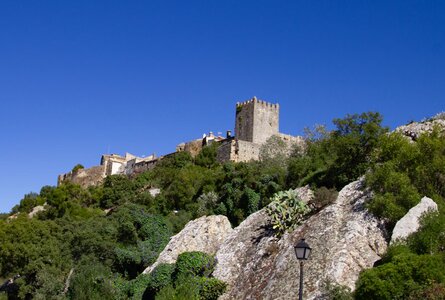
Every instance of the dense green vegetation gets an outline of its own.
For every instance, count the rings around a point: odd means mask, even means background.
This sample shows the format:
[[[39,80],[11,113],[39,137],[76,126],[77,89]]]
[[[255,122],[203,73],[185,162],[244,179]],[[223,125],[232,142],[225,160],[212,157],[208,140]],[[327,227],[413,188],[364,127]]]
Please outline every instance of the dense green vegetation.
[[[224,214],[235,227],[249,215],[273,202],[268,211],[275,216],[275,228],[278,233],[291,229],[308,213],[315,213],[334,200],[338,191],[345,185],[361,176],[366,176],[366,183],[376,194],[368,204],[370,210],[384,221],[389,231],[400,218],[425,195],[431,197],[439,204],[440,212],[425,218],[420,231],[411,237],[406,245],[394,245],[378,266],[361,274],[355,297],[359,299],[416,299],[420,298],[437,299],[430,295],[445,295],[445,263],[443,252],[445,248],[443,202],[445,195],[445,140],[437,128],[433,133],[421,136],[413,143],[397,134],[388,134],[388,130],[381,125],[382,117],[377,113],[362,113],[334,120],[335,130],[327,131],[325,127],[319,127],[307,133],[308,142],[304,149],[295,148],[289,156],[284,144],[274,137],[262,148],[259,162],[220,164],[216,159],[216,144],[205,148],[195,157],[184,151],[164,159],[150,171],[131,178],[120,175],[108,176],[101,185],[84,189],[77,185],[65,183],[57,187],[43,187],[40,192],[27,194],[12,211],[18,218],[6,220],[6,216],[0,216],[0,280],[20,275],[6,291],[0,292],[0,298],[7,294],[10,299],[109,299],[214,299],[225,290],[225,284],[211,277],[214,259],[202,253],[184,253],[174,265],[161,264],[149,276],[140,273],[153,263],[172,235],[180,231],[187,222],[204,215]],[[298,201],[291,189],[308,184],[315,190],[315,199],[309,206],[312,211]],[[352,296],[341,287],[332,287],[337,299]],[[45,209],[31,219],[26,216],[34,207],[45,204]],[[154,197],[150,193],[151,188],[158,188],[161,192]]]
[[[369,206],[370,210],[385,219],[390,231],[397,221],[412,207],[420,201],[421,196],[427,196],[433,199],[439,206],[439,212],[425,216],[419,231],[410,236],[406,244],[391,246],[379,266],[362,273],[358,282],[357,299],[445,299],[445,215],[444,211],[445,189],[445,139],[437,127],[432,133],[421,135],[414,144],[396,134],[382,137],[372,159],[372,168],[367,177],[368,184],[376,194]]]
[[[291,160],[289,164],[289,174],[288,179],[293,186],[298,186],[309,184],[314,186],[340,189],[347,184],[355,180],[360,176],[364,174],[371,165],[370,158],[372,153],[376,147],[380,137],[387,132],[387,128],[381,126],[382,118],[379,113],[364,113],[360,114],[348,115],[342,119],[335,119],[333,122],[336,127],[334,131],[326,131],[325,127],[319,126],[314,130],[308,132],[308,143],[306,151],[299,151]]]
[[[20,274],[21,278],[16,281],[16,288],[8,291],[10,298],[25,298],[29,297],[44,298],[60,296],[70,269],[74,268],[74,275],[68,293],[73,298],[82,298],[85,290],[91,291],[90,299],[96,295],[99,299],[104,294],[115,294],[115,279],[131,280],[156,260],[158,254],[168,242],[171,232],[162,217],[148,213],[144,207],[136,204],[129,203],[119,207],[115,212],[107,216],[101,213],[95,213],[81,214],[65,215],[61,218],[47,219],[54,216],[50,211],[41,214],[38,218],[29,219],[24,215],[13,221],[0,223],[0,265],[3,277]]]

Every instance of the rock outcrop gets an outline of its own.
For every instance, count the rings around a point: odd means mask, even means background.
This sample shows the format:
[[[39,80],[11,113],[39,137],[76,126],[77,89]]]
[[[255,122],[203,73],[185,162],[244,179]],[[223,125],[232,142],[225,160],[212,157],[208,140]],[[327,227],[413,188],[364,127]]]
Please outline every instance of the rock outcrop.
[[[233,230],[229,221],[225,216],[217,215],[219,216],[204,216],[188,223],[181,232],[171,238],[168,244],[160,254],[158,258],[154,264],[143,271],[144,274],[150,273],[159,263],[175,263],[178,255],[184,252],[195,251],[199,251],[214,255],[228,234],[230,234]]]
[[[435,119],[431,120],[422,122],[413,122],[409,124],[398,127],[395,130],[395,132],[399,132],[408,137],[412,140],[415,141],[420,135],[424,133],[428,133],[432,132],[435,126],[442,127],[445,131],[445,120],[441,119]]]
[[[305,291],[305,299],[323,299],[323,286],[328,282],[345,285],[353,289],[356,281],[361,270],[372,267],[375,263],[386,250],[387,245],[385,233],[377,219],[368,213],[363,205],[370,197],[370,193],[363,189],[363,181],[357,181],[348,185],[340,192],[336,201],[308,219],[291,234],[285,234],[280,240],[275,237],[269,225],[268,217],[263,209],[251,215],[229,234],[215,256],[218,262],[213,276],[228,283],[228,291],[219,299],[297,299],[299,276],[299,265],[296,259],[293,246],[303,237],[312,248],[311,258],[305,263],[304,287]]]
[[[437,211],[438,207],[436,203],[431,199],[427,197],[423,197],[419,203],[415,206],[411,208],[405,216],[397,222],[392,234],[390,244],[391,244],[398,240],[402,240],[406,238],[411,234],[417,231],[420,225],[419,223],[420,219],[423,214],[428,212]]]
[[[307,203],[314,199],[314,192],[310,189],[309,185],[306,185],[306,186],[295,189],[295,191],[299,199],[304,202]]]
[[[46,203],[43,205],[35,206],[28,215],[29,218],[32,218],[38,214],[39,212],[44,211],[45,211],[45,207]]]

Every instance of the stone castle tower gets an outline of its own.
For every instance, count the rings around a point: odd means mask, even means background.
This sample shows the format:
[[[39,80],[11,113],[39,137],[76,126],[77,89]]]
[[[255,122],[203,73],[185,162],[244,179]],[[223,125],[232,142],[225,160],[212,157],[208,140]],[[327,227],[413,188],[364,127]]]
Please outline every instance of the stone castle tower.
[[[251,142],[257,144],[262,144],[273,135],[279,134],[279,104],[274,104],[259,100],[255,96],[254,98],[245,102],[240,103],[236,103],[235,137],[239,140]]]
[[[244,162],[260,159],[261,147],[267,142],[270,137],[275,136],[283,141],[290,152],[294,144],[304,146],[304,141],[301,137],[284,134],[279,132],[279,105],[266,102],[253,97],[252,99],[241,103],[236,103],[235,136],[232,136],[230,130],[225,138],[219,136],[215,137],[212,133],[208,136],[185,143],[179,144],[176,151],[187,151],[195,155],[206,145],[214,142],[218,142],[217,155],[217,159],[222,162],[232,161],[235,162]],[[154,167],[163,157],[167,157],[175,154],[176,152],[157,157],[154,154],[146,157],[138,157],[128,153],[124,156],[113,154],[103,154],[100,165],[85,169],[81,169],[63,174],[59,175],[58,180],[59,185],[66,180],[86,187],[92,185],[100,184],[106,176],[116,174],[121,174],[132,175],[141,173]]]

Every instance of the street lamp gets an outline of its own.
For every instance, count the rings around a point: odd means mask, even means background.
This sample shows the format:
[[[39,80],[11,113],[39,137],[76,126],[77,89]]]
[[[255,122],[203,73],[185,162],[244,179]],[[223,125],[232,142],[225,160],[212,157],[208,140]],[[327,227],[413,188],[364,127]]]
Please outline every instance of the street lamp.
[[[308,259],[312,249],[309,246],[305,241],[305,239],[301,239],[294,247],[295,253],[297,258],[300,262],[300,275],[299,296],[299,300],[303,300],[303,262]]]

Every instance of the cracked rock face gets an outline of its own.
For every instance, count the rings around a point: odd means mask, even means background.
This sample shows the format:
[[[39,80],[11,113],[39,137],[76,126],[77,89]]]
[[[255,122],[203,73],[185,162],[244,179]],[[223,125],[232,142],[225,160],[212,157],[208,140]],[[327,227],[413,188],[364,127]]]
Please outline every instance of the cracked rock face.
[[[226,237],[232,230],[229,220],[224,216],[219,215],[217,216],[204,216],[189,222],[178,234],[172,237],[167,245],[161,253],[155,263],[143,271],[144,274],[149,274],[159,263],[175,263],[178,255],[184,252],[199,251],[213,255],[215,254]]]
[[[359,180],[348,185],[340,192],[336,201],[308,219],[293,232],[285,235],[279,240],[274,235],[268,224],[268,217],[263,209],[251,215],[228,235],[216,255],[218,263],[213,275],[217,278],[228,283],[228,291],[219,299],[297,299],[299,285],[299,264],[296,258],[293,246],[303,237],[312,248],[311,258],[304,264],[304,299],[323,299],[323,288],[327,281],[347,286],[353,289],[359,274],[363,269],[371,268],[374,264],[386,250],[387,245],[385,233],[377,219],[366,211],[364,204],[370,197],[370,193],[363,190],[363,182]]]

